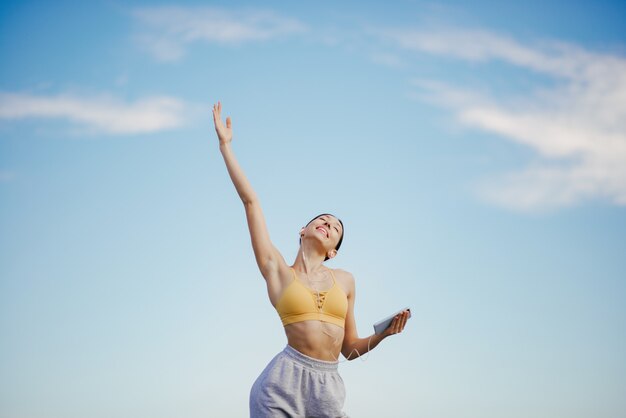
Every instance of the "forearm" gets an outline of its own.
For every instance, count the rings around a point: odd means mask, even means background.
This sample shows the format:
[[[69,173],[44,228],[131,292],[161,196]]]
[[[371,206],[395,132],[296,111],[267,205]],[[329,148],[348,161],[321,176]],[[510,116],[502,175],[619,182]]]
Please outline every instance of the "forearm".
[[[344,357],[348,360],[352,360],[363,355],[368,352],[375,348],[385,337],[381,334],[373,334],[369,337],[365,338],[357,338],[349,343],[344,344],[342,351]]]
[[[230,143],[226,143],[224,144],[220,144],[220,150],[227,168],[227,170],[235,188],[244,205],[248,204],[257,200],[257,196],[239,164],[236,159]]]

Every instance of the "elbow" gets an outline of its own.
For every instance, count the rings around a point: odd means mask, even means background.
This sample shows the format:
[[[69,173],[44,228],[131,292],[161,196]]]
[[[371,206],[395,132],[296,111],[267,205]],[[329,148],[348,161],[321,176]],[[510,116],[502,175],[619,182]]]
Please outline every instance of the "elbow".
[[[249,196],[241,196],[241,199],[243,204],[246,209],[253,207],[258,204],[258,200],[256,196],[256,195],[253,194]]]
[[[344,346],[341,351],[341,353],[346,360],[351,361],[358,357],[359,357],[360,354],[359,354],[357,349],[353,347],[348,347]]]

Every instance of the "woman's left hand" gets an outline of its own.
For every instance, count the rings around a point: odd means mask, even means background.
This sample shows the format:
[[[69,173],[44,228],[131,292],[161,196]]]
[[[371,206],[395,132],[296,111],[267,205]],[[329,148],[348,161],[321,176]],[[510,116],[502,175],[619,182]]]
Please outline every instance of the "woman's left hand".
[[[402,332],[410,316],[410,310],[405,310],[394,317],[390,325],[383,333],[383,337],[387,337],[391,335],[397,334]]]

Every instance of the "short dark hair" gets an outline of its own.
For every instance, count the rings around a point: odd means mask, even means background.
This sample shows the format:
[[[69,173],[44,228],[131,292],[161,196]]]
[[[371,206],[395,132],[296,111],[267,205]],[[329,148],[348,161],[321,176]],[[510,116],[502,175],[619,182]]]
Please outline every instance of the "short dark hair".
[[[341,235],[337,244],[335,248],[338,251],[342,243],[344,235],[344,227],[343,223],[340,218],[339,218],[332,214],[328,213],[324,213],[319,215],[318,215],[312,219],[306,224],[305,228],[312,222],[317,219],[323,216],[332,216],[336,218],[339,222],[341,224],[342,230]],[[326,257],[324,261],[328,260],[330,258]],[[301,238],[300,241],[301,243]]]

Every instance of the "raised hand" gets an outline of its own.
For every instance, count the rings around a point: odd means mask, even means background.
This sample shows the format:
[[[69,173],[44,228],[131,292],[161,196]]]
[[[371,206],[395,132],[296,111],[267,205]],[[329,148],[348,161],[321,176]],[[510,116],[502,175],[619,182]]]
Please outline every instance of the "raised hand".
[[[232,131],[231,118],[229,117],[226,118],[226,125],[224,125],[221,119],[221,102],[217,101],[219,102],[215,105],[214,103],[213,110],[213,116],[215,128],[217,134],[219,139],[220,145],[224,145],[230,143],[232,140]]]

